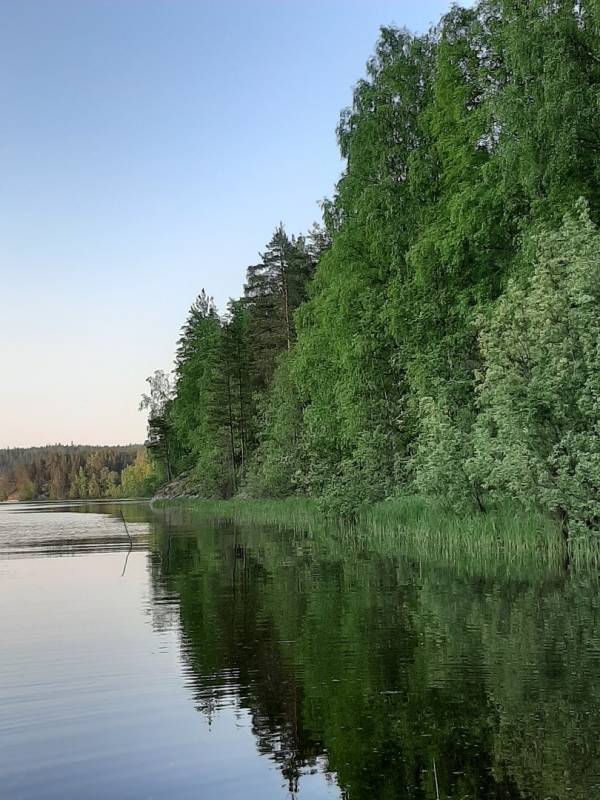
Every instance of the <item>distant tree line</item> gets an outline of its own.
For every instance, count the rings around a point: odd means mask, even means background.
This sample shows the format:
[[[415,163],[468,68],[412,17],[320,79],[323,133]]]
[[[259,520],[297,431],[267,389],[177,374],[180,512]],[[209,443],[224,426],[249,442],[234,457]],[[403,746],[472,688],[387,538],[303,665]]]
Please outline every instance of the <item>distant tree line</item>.
[[[432,494],[451,505],[487,510],[505,496],[551,513],[563,522],[565,531],[587,534],[600,528],[600,105],[600,1],[530,0],[483,0],[470,8],[455,7],[423,37],[384,27],[364,77],[355,87],[352,105],[342,113],[337,136],[345,167],[332,199],[323,204],[324,227],[293,238],[279,225],[259,262],[249,267],[243,294],[221,317],[205,291],[193,303],[180,337],[173,380],[160,371],[151,378],[148,397],[150,449],[167,478],[191,469],[204,496],[228,497],[236,493],[276,497],[296,493],[319,497],[324,506],[344,511],[407,491]]]
[[[157,472],[148,458],[145,449],[139,446],[113,447],[94,447],[53,445],[44,447],[0,449],[0,501],[12,500],[57,499],[80,499],[151,495],[157,486]]]

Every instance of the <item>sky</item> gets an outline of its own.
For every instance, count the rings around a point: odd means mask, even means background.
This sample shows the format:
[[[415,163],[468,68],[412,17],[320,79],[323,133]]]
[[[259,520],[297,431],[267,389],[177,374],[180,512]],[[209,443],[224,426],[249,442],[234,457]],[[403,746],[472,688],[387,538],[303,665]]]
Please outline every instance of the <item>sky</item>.
[[[178,331],[195,296],[205,287],[223,310],[229,297],[241,294],[246,266],[255,262],[281,220],[290,233],[301,233],[320,217],[319,200],[331,195],[342,167],[334,134],[340,111],[351,103],[353,85],[362,77],[381,25],[393,23],[421,33],[451,6],[444,0],[34,0],[0,0],[0,176],[0,447],[57,443],[114,444],[144,441],[146,416],[137,409],[146,378],[156,369],[171,370]]]

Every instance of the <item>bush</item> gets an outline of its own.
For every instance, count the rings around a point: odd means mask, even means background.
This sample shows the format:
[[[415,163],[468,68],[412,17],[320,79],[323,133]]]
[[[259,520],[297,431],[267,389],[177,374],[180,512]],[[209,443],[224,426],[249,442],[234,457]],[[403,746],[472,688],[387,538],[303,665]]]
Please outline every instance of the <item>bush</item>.
[[[482,330],[480,340],[485,366],[479,388],[480,413],[474,431],[474,457],[468,468],[485,476],[485,481],[490,491],[510,494],[527,506],[536,505],[558,516],[571,533],[598,530],[600,519],[600,233],[590,220],[586,205],[580,200],[576,215],[566,217],[560,230],[537,236],[537,253],[533,273],[524,286],[512,281]]]
[[[466,505],[474,504],[480,511],[484,511],[483,489],[480,476],[474,467],[472,435],[469,426],[452,418],[448,404],[441,398],[424,397],[419,404],[420,432],[414,465],[415,474],[414,481],[416,490],[423,494],[437,497],[457,511],[463,510]]]

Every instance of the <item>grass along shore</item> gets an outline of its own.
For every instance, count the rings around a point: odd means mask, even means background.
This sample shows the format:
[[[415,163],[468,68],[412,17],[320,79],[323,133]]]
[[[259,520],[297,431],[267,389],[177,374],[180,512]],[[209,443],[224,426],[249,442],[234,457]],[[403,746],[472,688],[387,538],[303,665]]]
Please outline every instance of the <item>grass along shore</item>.
[[[439,559],[451,561],[466,559],[471,561],[536,562],[550,566],[569,564],[579,567],[600,565],[600,545],[593,539],[573,539],[567,550],[559,526],[544,514],[526,511],[513,504],[507,504],[485,514],[458,514],[432,501],[416,495],[381,502],[360,512],[356,518],[350,521],[328,517],[321,512],[316,501],[308,498],[292,497],[280,500],[255,499],[207,500],[194,498],[158,499],[153,501],[153,508],[182,508],[206,519],[259,525],[264,524],[314,533],[336,533],[356,539],[368,539],[381,548],[422,559]]]

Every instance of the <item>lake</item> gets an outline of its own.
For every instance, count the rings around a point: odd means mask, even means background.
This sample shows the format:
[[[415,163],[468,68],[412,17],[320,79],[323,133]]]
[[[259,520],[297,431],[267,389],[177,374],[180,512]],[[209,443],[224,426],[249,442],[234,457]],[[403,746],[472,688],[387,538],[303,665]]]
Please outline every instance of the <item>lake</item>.
[[[0,796],[3,800],[123,798],[245,800],[346,798],[350,800],[462,798],[540,800],[600,797],[600,599],[598,575],[515,565],[481,566],[417,561],[365,538],[204,521],[182,510],[153,511],[146,503],[0,506]]]

